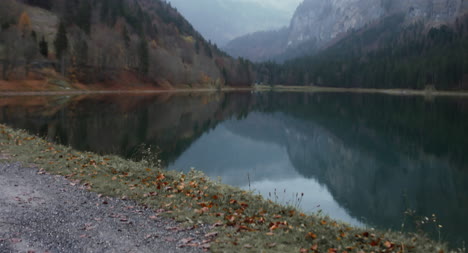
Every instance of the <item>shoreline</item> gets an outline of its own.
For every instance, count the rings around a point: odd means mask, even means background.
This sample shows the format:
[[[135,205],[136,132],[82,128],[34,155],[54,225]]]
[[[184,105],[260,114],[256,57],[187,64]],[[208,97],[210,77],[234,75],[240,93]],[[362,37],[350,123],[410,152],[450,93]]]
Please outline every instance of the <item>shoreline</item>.
[[[213,181],[197,170],[185,174],[174,171],[169,171],[145,161],[135,162],[115,156],[102,156],[89,152],[80,152],[68,147],[57,145],[22,131],[12,129],[0,124],[0,144],[4,161],[6,156],[10,162],[19,162],[36,166],[47,173],[64,176],[73,182],[78,182],[89,190],[106,196],[131,200],[159,211],[162,215],[176,220],[183,226],[208,225],[219,235],[211,245],[212,252],[258,252],[262,250],[269,252],[328,252],[332,249],[341,252],[363,252],[378,251],[395,252],[412,248],[414,252],[451,252],[444,246],[421,235],[353,227],[338,221],[316,214],[306,215],[293,207],[280,205],[245,190]]]
[[[186,88],[176,89],[153,89],[141,90],[137,89],[133,90],[75,90],[53,91],[0,91],[0,96],[46,96],[69,95],[79,95],[108,94],[152,94],[175,93],[193,93],[214,92],[221,91],[225,92],[238,91],[252,91],[252,88],[240,88],[230,87],[219,90],[221,89],[209,88],[198,88],[190,89]]]
[[[61,96],[72,95],[115,94],[153,94],[176,93],[192,93],[215,92],[233,92],[237,91],[252,92],[265,92],[269,91],[278,92],[296,92],[319,93],[346,93],[369,94],[381,94],[397,96],[413,96],[436,97],[468,97],[468,91],[461,90],[459,91],[452,91],[446,90],[442,91],[436,90],[393,89],[356,88],[321,87],[319,86],[291,86],[277,85],[273,86],[259,85],[258,86],[248,87],[225,87],[220,89],[216,88],[185,88],[163,89],[158,88],[150,89],[127,89],[91,90],[82,90],[78,89],[60,90],[22,91],[24,90],[12,91],[0,91],[0,96]]]
[[[263,85],[256,88],[261,91],[266,90],[281,92],[301,92],[334,93],[358,93],[381,94],[403,96],[443,96],[464,97],[468,97],[468,91],[461,90],[459,91],[451,91],[447,90],[443,91],[435,90],[425,90],[403,89],[387,89],[365,88],[345,88],[331,87],[309,86],[292,86],[276,85],[272,87]]]

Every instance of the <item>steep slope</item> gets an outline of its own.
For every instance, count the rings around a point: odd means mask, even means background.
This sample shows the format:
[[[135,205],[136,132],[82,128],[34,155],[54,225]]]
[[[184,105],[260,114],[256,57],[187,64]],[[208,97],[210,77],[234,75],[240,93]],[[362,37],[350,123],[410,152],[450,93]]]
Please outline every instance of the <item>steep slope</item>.
[[[128,86],[142,83],[159,85],[165,87],[183,84],[193,88],[198,85],[220,87],[224,85],[249,85],[250,67],[247,62],[240,62],[229,57],[203,38],[177,11],[164,1],[156,0],[121,0],[117,1],[103,0],[76,0],[72,1],[58,0],[5,0],[0,2],[1,15],[0,20],[2,27],[0,31],[0,59],[2,59],[3,79],[31,78],[30,68],[42,69],[44,60],[65,76],[68,81],[79,81],[85,83],[102,83],[104,87],[119,85]],[[55,17],[47,22],[39,22],[40,18]],[[60,36],[60,43],[55,43]]]
[[[314,0],[305,0],[298,8],[291,22],[290,33],[288,39],[288,46],[294,46],[308,40],[315,40],[318,47],[322,46],[334,39],[354,29],[358,29],[384,17],[396,13],[405,13],[407,21],[411,22],[422,20],[429,25],[452,22],[467,10],[468,4],[462,0],[416,0],[412,1],[398,0],[334,0],[330,1]]]
[[[468,86],[468,16],[459,17],[453,25],[443,25],[438,28],[429,28],[421,21],[408,26],[405,22],[405,16],[401,14],[387,17],[378,23],[352,33],[337,43],[314,55],[298,58],[279,65],[270,63],[258,65],[259,81],[271,83],[279,83],[293,85],[310,85],[340,87],[423,89],[431,90],[466,90]]]

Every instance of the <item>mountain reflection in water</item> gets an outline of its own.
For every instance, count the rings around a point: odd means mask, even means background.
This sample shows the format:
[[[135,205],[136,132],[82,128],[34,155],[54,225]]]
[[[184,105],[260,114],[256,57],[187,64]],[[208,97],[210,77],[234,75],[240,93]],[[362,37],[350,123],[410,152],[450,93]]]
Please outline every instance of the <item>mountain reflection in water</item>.
[[[244,93],[207,93],[207,94],[143,96],[115,96],[24,98],[1,98],[0,103],[0,122],[31,131],[76,148],[101,153],[112,153],[135,159],[143,158],[142,151],[151,148],[169,169],[188,170],[191,166],[201,170],[214,179],[221,177],[223,182],[260,192],[267,198],[294,205],[298,204],[296,194],[304,193],[300,206],[304,211],[320,211],[355,225],[399,229],[404,221],[407,230],[416,229],[413,217],[404,217],[405,210],[414,210],[417,216],[437,215],[437,224],[426,224],[419,228],[437,237],[437,225],[442,223],[441,237],[455,246],[460,246],[467,237],[468,218],[468,158],[465,154],[468,148],[468,100],[456,98],[441,98],[405,97],[364,94]]]

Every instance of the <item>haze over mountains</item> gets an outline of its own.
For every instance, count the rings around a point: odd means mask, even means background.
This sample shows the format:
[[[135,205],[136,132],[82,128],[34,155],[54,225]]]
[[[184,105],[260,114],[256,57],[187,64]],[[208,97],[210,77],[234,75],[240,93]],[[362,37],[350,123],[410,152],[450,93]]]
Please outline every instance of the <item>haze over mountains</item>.
[[[412,1],[402,0],[335,0],[331,1],[319,0],[304,0],[296,10],[289,27],[285,30],[264,32],[259,32],[235,39],[227,44],[225,48],[231,55],[244,57],[254,61],[273,59],[288,59],[310,53],[344,37],[352,31],[378,22],[384,18],[397,13],[403,13],[407,24],[420,21],[429,26],[451,23],[468,10],[468,2],[460,0],[416,0]],[[272,40],[274,46],[263,46]]]
[[[302,0],[198,0],[194,1],[182,0],[168,0],[171,4],[181,12],[204,37],[222,47],[228,42],[234,38],[258,31],[277,29],[282,27],[289,26],[290,21],[295,9]]]

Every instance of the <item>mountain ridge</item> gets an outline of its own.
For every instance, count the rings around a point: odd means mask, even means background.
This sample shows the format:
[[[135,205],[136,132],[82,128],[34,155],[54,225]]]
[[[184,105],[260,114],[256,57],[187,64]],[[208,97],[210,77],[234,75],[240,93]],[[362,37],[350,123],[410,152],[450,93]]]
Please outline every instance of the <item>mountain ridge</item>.
[[[405,24],[411,24],[417,22],[423,22],[429,27],[434,27],[455,22],[456,18],[461,16],[468,11],[468,2],[461,0],[450,0],[446,1],[438,0],[391,1],[387,0],[376,1],[370,0],[334,0],[330,1],[316,0],[304,0],[298,7],[292,19],[285,39],[284,32],[280,34],[270,30],[269,36],[278,38],[282,43],[264,52],[255,54],[244,48],[254,48],[262,46],[257,41],[263,41],[263,33],[256,33],[236,39],[228,43],[224,49],[229,53],[235,56],[248,58],[253,61],[275,60],[282,61],[300,56],[314,53],[332,45],[341,39],[346,37],[353,31],[382,20],[386,17],[400,13],[405,15]]]

